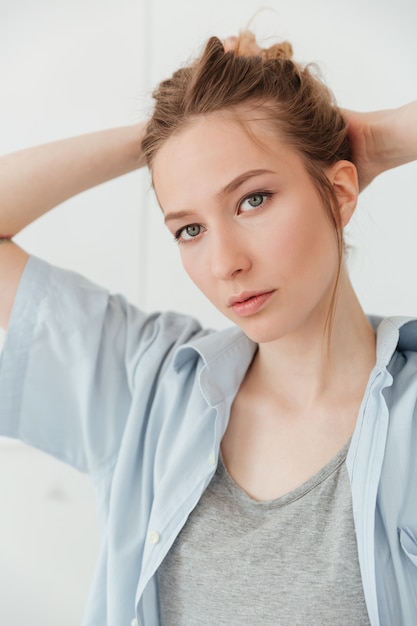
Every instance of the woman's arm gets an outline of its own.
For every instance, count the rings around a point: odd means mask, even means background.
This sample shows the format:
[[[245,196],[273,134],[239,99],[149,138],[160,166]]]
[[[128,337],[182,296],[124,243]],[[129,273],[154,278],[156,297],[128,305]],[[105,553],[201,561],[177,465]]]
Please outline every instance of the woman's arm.
[[[354,160],[358,170],[360,189],[362,190],[377,176],[385,171],[417,159],[417,100],[399,108],[374,112],[360,113],[347,110],[343,110],[344,117],[348,125]]]
[[[19,281],[27,259],[27,254],[12,242],[11,238],[30,223],[65,200],[89,188],[136,169],[144,164],[141,151],[141,144],[144,128],[143,124],[102,131],[43,145],[5,156],[0,159],[0,326],[6,328]]]
[[[36,219],[65,200],[89,188],[133,170],[143,165],[141,151],[141,146],[144,124],[106,130],[35,147],[2,157],[0,161],[0,235],[12,236]]]

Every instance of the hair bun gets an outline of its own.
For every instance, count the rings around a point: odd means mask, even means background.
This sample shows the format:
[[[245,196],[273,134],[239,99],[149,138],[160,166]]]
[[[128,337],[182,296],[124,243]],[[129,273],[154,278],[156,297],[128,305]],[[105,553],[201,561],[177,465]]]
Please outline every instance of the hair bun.
[[[293,56],[293,49],[291,44],[287,41],[283,41],[270,47],[261,50],[261,55],[265,60],[274,59],[281,59],[292,60]]]
[[[261,56],[264,60],[275,59],[284,59],[291,60],[293,56],[293,49],[291,44],[286,41],[275,44],[268,48],[261,48],[258,44],[254,35],[251,31],[246,30],[242,32],[236,40],[234,47],[234,53],[238,56]]]

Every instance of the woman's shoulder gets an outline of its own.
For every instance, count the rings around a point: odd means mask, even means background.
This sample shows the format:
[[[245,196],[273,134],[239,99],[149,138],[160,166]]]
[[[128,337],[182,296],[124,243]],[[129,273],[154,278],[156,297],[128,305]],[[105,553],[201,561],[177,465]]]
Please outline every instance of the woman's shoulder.
[[[22,327],[27,323],[47,327],[49,340],[55,334],[61,334],[67,338],[73,335],[83,335],[86,346],[95,335],[98,339],[99,334],[118,344],[122,338],[127,350],[129,346],[137,352],[142,352],[152,346],[159,346],[162,351],[183,346],[201,355],[206,362],[211,361],[230,347],[239,342],[244,344],[249,341],[238,328],[233,327],[222,329],[204,328],[194,316],[185,313],[169,310],[148,312],[133,304],[122,294],[114,293],[90,279],[74,271],[55,266],[35,256],[30,256],[19,286],[11,319],[11,328]],[[182,362],[182,357],[178,357],[178,362]]]

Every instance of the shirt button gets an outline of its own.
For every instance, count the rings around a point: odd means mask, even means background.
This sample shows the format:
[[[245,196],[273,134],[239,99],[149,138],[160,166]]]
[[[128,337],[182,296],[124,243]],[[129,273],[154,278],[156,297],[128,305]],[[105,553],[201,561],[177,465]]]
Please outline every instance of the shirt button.
[[[149,534],[149,542],[152,544],[156,544],[159,542],[160,538],[160,536],[158,532],[156,531],[151,531]]]
[[[131,625],[129,626],[138,626],[138,622],[136,618],[133,618],[131,622]]]
[[[208,459],[210,466],[214,466],[215,462],[215,456],[213,452],[212,451],[209,455]]]

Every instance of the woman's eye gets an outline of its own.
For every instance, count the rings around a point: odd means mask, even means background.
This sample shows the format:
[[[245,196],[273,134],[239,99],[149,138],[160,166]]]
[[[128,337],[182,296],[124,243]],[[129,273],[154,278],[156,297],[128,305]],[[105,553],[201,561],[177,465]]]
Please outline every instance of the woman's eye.
[[[202,227],[197,224],[191,224],[181,229],[176,233],[175,238],[178,241],[188,241],[196,237],[201,233]]]
[[[263,203],[264,202],[267,195],[267,194],[260,193],[256,193],[249,196],[244,199],[240,207],[244,210],[248,210],[260,207]]]

